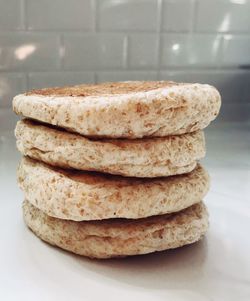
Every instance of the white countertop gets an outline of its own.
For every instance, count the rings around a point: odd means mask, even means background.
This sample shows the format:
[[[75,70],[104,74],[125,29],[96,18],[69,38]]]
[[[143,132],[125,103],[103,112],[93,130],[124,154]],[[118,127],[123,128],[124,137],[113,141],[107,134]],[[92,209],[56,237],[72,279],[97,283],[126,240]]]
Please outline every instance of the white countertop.
[[[210,212],[210,229],[205,239],[198,243],[178,249],[150,255],[122,259],[97,261],[79,257],[50,246],[42,242],[27,229],[22,220],[21,208],[22,194],[17,187],[15,176],[15,171],[19,156],[15,148],[15,143],[12,131],[2,128],[0,135],[0,215],[1,220],[0,235],[1,242],[0,255],[0,300],[36,301],[43,300],[68,300],[117,300],[166,300],[177,301],[230,300],[245,301],[250,300],[250,149],[250,126],[245,125],[218,125],[207,130],[207,158],[203,161],[213,179],[211,189],[205,200]]]

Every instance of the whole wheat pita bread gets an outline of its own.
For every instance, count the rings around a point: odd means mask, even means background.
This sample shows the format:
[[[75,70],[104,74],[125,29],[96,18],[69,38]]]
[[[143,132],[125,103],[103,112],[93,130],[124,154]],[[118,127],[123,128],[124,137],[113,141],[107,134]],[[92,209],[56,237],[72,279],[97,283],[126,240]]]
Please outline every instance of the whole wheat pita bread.
[[[162,138],[148,138],[132,140],[130,139],[111,139],[95,140],[84,137],[80,135],[54,128],[27,119],[18,122],[16,128],[15,133],[17,140],[17,148],[22,154],[55,166],[65,168],[74,168],[80,170],[89,170],[134,177],[152,177],[167,176],[186,173],[192,171],[195,167],[197,161],[205,156],[205,141],[203,132],[199,131],[178,136],[170,136]]]
[[[79,133],[86,136],[99,137],[122,138],[163,137],[169,135],[181,134],[196,131],[205,128],[212,120],[216,118],[220,108],[221,100],[219,92],[213,86],[202,84],[197,84],[177,83],[165,81],[147,82],[134,81],[129,82],[105,83],[97,85],[81,85],[70,87],[35,90],[28,93],[17,95],[13,101],[13,109],[17,114],[47,123],[65,128],[70,131]]]
[[[149,179],[131,178],[127,178],[118,176],[106,175],[90,172],[82,172],[74,170],[62,170],[28,158],[23,158],[18,169],[18,182],[20,187],[24,192],[25,198],[48,215],[63,219],[68,219],[77,221],[86,220],[97,220],[113,218],[130,218],[134,219],[178,211],[190,206],[198,202],[204,197],[208,190],[209,186],[209,176],[202,166],[198,165],[195,170],[188,174],[170,177]]]
[[[51,217],[42,212],[27,201],[23,202],[23,209],[24,219],[29,228],[41,239],[51,244],[71,252],[93,258],[105,258],[144,254],[175,248],[198,241],[205,233],[208,227],[208,214],[205,205],[201,202],[175,214],[170,214],[143,219],[133,220],[116,219],[101,221],[76,222],[63,220]]]

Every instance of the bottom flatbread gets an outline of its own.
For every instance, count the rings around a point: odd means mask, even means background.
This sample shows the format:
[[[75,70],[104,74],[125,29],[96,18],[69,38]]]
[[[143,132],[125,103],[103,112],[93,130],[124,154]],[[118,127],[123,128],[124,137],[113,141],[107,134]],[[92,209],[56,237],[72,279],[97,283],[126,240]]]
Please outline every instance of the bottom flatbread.
[[[196,242],[204,235],[208,227],[208,215],[206,207],[203,202],[198,203],[177,213],[169,214],[134,220],[128,219],[115,219],[99,221],[84,221],[80,222],[64,220],[48,216],[40,210],[27,201],[24,201],[23,206],[24,219],[29,228],[40,238],[48,243],[77,254],[93,258],[102,258],[121,257],[133,255],[145,254],[179,247]]]

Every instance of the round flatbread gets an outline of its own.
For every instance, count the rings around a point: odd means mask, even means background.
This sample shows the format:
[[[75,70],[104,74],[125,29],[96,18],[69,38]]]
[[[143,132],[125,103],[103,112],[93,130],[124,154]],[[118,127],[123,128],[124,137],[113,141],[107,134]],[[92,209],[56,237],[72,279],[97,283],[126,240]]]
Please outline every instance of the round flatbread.
[[[136,220],[112,219],[114,220],[80,222],[68,221],[50,217],[34,206],[27,201],[23,202],[23,209],[24,219],[29,228],[39,237],[43,240],[51,244],[71,252],[93,258],[105,258],[144,254],[175,248],[198,241],[205,233],[208,227],[208,214],[205,205],[201,202],[175,214],[171,214]]]
[[[202,84],[192,84],[163,81],[147,82],[132,81],[128,82],[106,83],[96,85],[81,85],[70,87],[36,90],[23,94],[17,95],[13,101],[13,109],[17,114],[47,123],[65,128],[70,131],[79,133],[86,136],[116,138],[127,138],[132,139],[146,137],[163,137],[169,135],[181,134],[196,131],[205,128],[217,115],[220,108],[221,100],[219,92],[213,86]]]
[[[203,132],[200,131],[178,136],[170,136],[162,138],[148,138],[132,140],[126,139],[112,139],[94,140],[56,128],[52,128],[30,120],[25,119],[18,122],[16,128],[15,133],[17,140],[17,148],[22,154],[58,167],[67,168],[74,168],[80,170],[89,170],[121,175],[131,177],[151,177],[167,176],[186,173],[192,171],[195,167],[197,161],[205,156],[205,141]]]
[[[204,197],[208,190],[209,186],[209,177],[206,171],[199,164],[191,173],[182,175],[170,177],[150,179],[129,178],[72,170],[62,170],[28,158],[23,158],[18,169],[18,182],[20,187],[23,191],[27,200],[47,214],[58,218],[78,221],[85,220],[97,220],[113,218],[128,218],[135,219],[178,211],[188,207],[198,202]]]

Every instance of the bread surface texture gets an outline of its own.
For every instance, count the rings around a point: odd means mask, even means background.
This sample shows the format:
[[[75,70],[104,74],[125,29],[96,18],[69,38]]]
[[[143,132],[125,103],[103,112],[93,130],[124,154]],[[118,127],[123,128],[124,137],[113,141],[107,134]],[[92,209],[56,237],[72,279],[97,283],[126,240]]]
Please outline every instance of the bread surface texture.
[[[73,132],[92,137],[123,138],[132,139],[146,137],[162,137],[170,135],[177,135],[196,131],[205,128],[218,114],[221,103],[221,98],[219,92],[212,86],[204,84],[179,83],[164,81],[156,81],[152,82],[146,81],[130,81],[128,82],[104,83],[96,85],[80,85],[71,87],[55,88],[36,90],[23,94],[17,95],[13,101],[13,108],[16,113],[23,116],[61,127]]]
[[[85,220],[97,220],[115,218],[127,218],[134,219],[174,212],[181,210],[198,202],[206,195],[209,187],[209,177],[206,171],[200,164],[190,173],[177,176],[149,179],[131,178],[127,178],[119,176],[105,175],[99,173],[87,172],[82,172],[74,170],[62,170],[28,158],[23,158],[19,166],[17,174],[19,187],[23,190],[26,199],[47,214],[58,218],[78,221]]]
[[[205,141],[203,132],[199,131],[178,136],[170,136],[162,138],[124,139],[109,139],[95,140],[39,123],[26,119],[18,122],[16,128],[15,133],[17,140],[17,148],[22,154],[55,166],[66,168],[72,168],[80,170],[89,170],[121,175],[131,177],[154,177],[167,176],[186,173],[191,171],[196,167],[196,162],[205,156]]]
[[[50,244],[54,245],[71,252],[93,258],[102,258],[121,257],[133,255],[145,254],[179,247],[196,242],[204,235],[208,227],[208,214],[205,205],[201,202],[177,213],[158,216],[142,219],[132,220],[118,219],[102,221],[76,222],[63,220],[51,217],[47,215],[27,201],[23,202],[23,213],[25,222],[30,229],[39,237]]]

